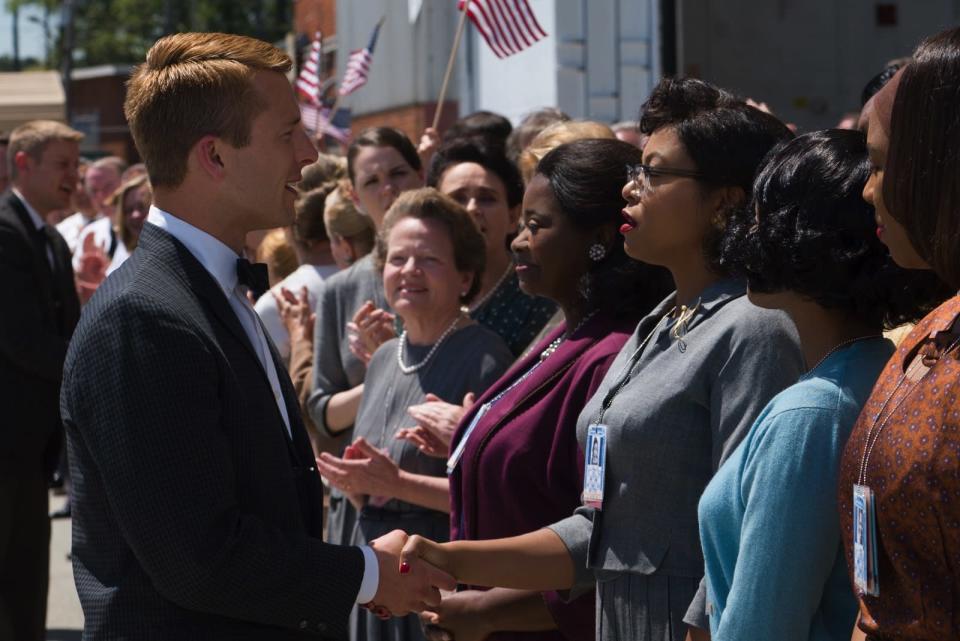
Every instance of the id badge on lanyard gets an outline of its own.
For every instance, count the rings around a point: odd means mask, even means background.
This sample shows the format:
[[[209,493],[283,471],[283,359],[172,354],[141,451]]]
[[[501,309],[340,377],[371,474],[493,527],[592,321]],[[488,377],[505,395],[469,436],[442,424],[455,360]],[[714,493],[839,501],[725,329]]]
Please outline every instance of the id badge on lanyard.
[[[862,595],[879,596],[879,589],[875,502],[873,491],[866,485],[854,484],[853,489],[853,545],[854,567],[854,582],[857,589]]]
[[[604,487],[606,460],[607,426],[602,424],[593,424],[588,427],[585,456],[584,483],[582,498],[583,505],[601,510],[604,496]]]
[[[491,403],[485,403],[480,408],[475,415],[458,444],[448,459],[446,466],[446,471],[448,476],[452,474],[461,459],[467,444],[473,432],[481,419],[491,407]]]

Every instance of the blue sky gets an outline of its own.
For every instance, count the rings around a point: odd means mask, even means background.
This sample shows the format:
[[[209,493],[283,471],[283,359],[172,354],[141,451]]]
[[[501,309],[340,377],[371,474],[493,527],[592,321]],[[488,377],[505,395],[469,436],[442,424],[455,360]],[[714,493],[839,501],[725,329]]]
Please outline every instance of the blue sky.
[[[41,25],[27,19],[27,16],[33,15],[39,18],[42,14],[38,7],[29,7],[21,10],[19,19],[20,33],[20,57],[35,57],[42,60],[44,51],[43,32]],[[0,1],[0,55],[11,55],[13,50],[12,23],[12,16],[6,11],[4,2]],[[51,35],[55,35],[59,22],[59,15],[53,15],[51,21]]]

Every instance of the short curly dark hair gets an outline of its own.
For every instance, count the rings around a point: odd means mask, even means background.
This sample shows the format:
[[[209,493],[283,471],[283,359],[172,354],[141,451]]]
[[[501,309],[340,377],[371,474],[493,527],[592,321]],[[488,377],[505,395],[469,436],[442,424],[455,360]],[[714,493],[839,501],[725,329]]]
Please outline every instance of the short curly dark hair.
[[[861,196],[869,175],[865,135],[860,131],[835,129],[805,134],[772,150],[756,179],[750,208],[729,224],[722,243],[722,260],[729,272],[746,278],[751,291],[763,293],[790,291],[810,299],[824,308],[846,310],[861,321],[875,327],[892,328],[921,317],[943,299],[943,284],[929,272],[905,270],[894,264],[886,247],[877,239],[874,209]]]
[[[776,144],[793,138],[794,134],[777,118],[748,105],[740,98],[701,80],[665,78],[655,88],[641,109],[639,130],[647,135],[666,127],[672,127],[701,176],[697,181],[706,188],[739,187],[744,193],[743,207],[749,198],[756,173],[764,157]],[[727,220],[739,212],[738,206],[725,214],[703,241],[703,250],[708,268],[721,275],[726,275],[720,260],[720,245]]]
[[[455,267],[460,272],[474,274],[469,289],[461,298],[461,304],[469,304],[479,292],[486,263],[485,241],[469,213],[450,197],[431,187],[405,191],[400,195],[386,213],[382,226],[377,236],[374,254],[376,267],[382,272],[386,261],[389,235],[394,227],[405,218],[436,221],[445,227],[448,232],[453,248]]]

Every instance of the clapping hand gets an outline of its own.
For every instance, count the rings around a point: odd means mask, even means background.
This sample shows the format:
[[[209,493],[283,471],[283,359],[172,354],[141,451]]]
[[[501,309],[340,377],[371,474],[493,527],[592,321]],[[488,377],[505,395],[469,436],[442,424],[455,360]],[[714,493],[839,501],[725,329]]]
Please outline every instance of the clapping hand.
[[[369,543],[378,558],[380,579],[377,592],[372,602],[365,606],[382,616],[387,613],[399,616],[412,612],[418,612],[439,606],[441,602],[440,590],[452,591],[457,586],[453,577],[437,568],[421,561],[413,563],[402,563],[401,552],[410,537],[401,530],[395,530]]]
[[[78,296],[81,303],[85,303],[91,298],[95,291],[106,277],[106,271],[111,261],[103,244],[98,244],[92,233],[87,233],[84,238],[82,246],[82,251],[79,261],[79,266],[75,274],[75,278]]]
[[[346,327],[350,352],[365,364],[368,364],[372,355],[380,345],[397,335],[394,329],[395,317],[392,313],[376,307],[372,301],[367,301],[357,311]]]
[[[408,413],[417,423],[416,427],[400,429],[396,434],[396,438],[406,440],[417,446],[424,454],[443,459],[448,455],[451,442],[454,434],[465,413],[470,409],[475,401],[475,394],[466,393],[461,406],[448,403],[433,394],[428,393],[425,398],[425,402],[408,408]]]
[[[334,487],[349,495],[370,495],[372,504],[382,504],[391,498],[393,489],[397,486],[400,472],[396,462],[391,459],[387,453],[374,447],[361,436],[351,445],[347,447],[341,459],[328,453],[322,453],[316,461],[320,473]]]
[[[291,338],[291,342],[302,340],[313,343],[313,334],[316,317],[309,300],[309,293],[305,286],[301,290],[298,297],[285,287],[280,287],[278,291],[272,288],[271,293],[276,301],[280,317]]]

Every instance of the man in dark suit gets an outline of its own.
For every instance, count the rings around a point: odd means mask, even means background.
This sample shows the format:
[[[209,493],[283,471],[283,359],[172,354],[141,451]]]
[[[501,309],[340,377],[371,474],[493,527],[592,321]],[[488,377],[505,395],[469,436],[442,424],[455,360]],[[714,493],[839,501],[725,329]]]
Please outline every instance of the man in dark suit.
[[[322,488],[289,377],[246,296],[262,275],[240,257],[247,231],[291,224],[300,169],[316,160],[316,152],[300,125],[299,110],[287,78],[291,60],[272,45],[245,37],[219,34],[179,34],[157,41],[131,79],[124,109],[154,188],[154,201],[134,255],[100,287],[86,309],[67,357],[62,398],[73,487],[73,551],[75,578],[85,616],[85,639],[277,639],[345,636],[348,614],[356,604],[371,604],[399,614],[440,602],[437,587],[453,588],[453,580],[441,572],[419,568],[400,574],[399,552],[407,536],[398,530],[361,548],[322,543]]]
[[[60,235],[44,221],[49,212],[67,207],[77,179],[80,133],[61,123],[49,121],[31,121],[12,131],[7,152],[12,186],[0,196],[0,277],[4,290],[3,310],[0,314],[0,406],[4,415],[0,422],[0,620],[0,639],[35,640],[44,639],[48,575],[50,526],[47,517],[47,480],[57,460],[62,431],[59,414],[59,389],[68,342],[80,315],[68,248]]]

